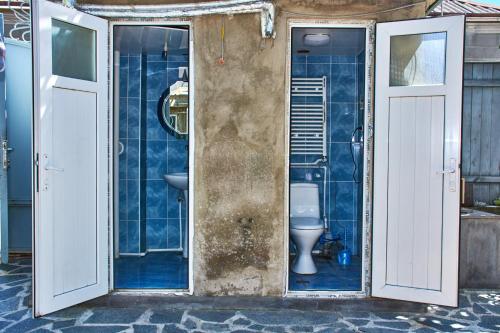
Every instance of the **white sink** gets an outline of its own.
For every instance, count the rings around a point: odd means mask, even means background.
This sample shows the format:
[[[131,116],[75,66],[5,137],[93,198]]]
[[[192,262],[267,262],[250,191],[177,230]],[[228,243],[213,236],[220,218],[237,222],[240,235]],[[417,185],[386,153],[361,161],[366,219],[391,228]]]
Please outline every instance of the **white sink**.
[[[187,173],[183,172],[181,172],[177,173],[165,174],[164,177],[168,184],[180,190],[186,191],[188,188],[188,177]]]
[[[165,174],[164,177],[167,183],[171,186],[183,191],[185,201],[186,212],[188,212],[188,176],[186,172],[179,172],[175,173]],[[186,223],[186,227],[182,234],[184,234],[182,247],[183,249],[183,257],[188,258],[188,228]]]

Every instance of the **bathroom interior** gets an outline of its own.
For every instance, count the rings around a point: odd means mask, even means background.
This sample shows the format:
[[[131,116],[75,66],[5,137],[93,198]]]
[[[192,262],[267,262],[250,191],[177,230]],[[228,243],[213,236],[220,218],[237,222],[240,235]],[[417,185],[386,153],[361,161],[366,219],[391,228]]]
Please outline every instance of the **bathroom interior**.
[[[115,240],[114,259],[114,288],[119,289],[188,289],[188,201],[189,135],[188,131],[189,99],[189,28],[185,26],[135,26],[120,25],[113,28],[114,89],[115,127],[119,131],[114,133],[116,145],[115,174],[118,180],[115,184],[115,207],[114,236]]]
[[[363,148],[365,93],[365,68],[366,32],[364,28],[298,28],[292,28],[291,85],[290,100],[290,209],[289,282],[288,291],[362,291],[362,243],[363,221],[362,217],[363,187]]]

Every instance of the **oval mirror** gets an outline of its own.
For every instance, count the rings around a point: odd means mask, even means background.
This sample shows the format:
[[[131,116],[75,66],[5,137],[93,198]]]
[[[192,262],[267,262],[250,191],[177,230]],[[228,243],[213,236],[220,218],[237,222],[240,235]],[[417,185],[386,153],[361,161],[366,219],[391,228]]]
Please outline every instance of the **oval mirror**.
[[[158,104],[158,117],[162,127],[170,133],[178,138],[187,138],[188,134],[188,109],[189,107],[188,82],[182,81],[177,81],[163,92]]]

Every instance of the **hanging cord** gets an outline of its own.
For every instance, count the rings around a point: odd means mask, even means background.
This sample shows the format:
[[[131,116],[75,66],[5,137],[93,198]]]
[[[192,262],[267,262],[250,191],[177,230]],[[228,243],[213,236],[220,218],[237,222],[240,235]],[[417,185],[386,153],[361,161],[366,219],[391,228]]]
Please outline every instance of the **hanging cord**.
[[[342,223],[337,219],[333,219],[335,220],[333,222],[339,226],[340,228],[344,230],[344,243],[345,241],[344,247],[347,246],[346,241],[347,230],[347,226]],[[337,232],[337,236],[333,238],[326,240],[333,241],[339,241],[342,239],[342,235],[341,237]],[[333,200],[334,209],[332,210],[335,212],[337,212],[337,199]],[[334,193],[337,193],[337,183],[335,182],[333,183],[334,189]]]
[[[220,65],[224,65],[225,62],[224,57],[224,46],[225,40],[224,42],[225,36],[225,28],[224,15],[222,18],[221,31],[220,30],[221,41],[221,54],[219,60],[218,58],[218,62]]]

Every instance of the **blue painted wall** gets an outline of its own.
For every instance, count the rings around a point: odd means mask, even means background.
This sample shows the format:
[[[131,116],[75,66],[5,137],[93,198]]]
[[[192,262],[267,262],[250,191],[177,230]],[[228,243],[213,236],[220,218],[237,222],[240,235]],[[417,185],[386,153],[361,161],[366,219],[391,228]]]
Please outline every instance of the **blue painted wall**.
[[[352,133],[356,127],[363,125],[364,83],[364,54],[356,56],[330,56],[298,55],[292,56],[292,77],[327,77],[327,112],[328,162],[326,198],[326,207],[323,207],[323,182],[324,172],[320,169],[291,169],[290,182],[307,181],[307,173],[312,176],[313,182],[317,183],[320,189],[320,200],[321,211],[326,210],[332,236],[344,236],[344,229],[348,235],[346,244],[356,255],[360,250],[360,246],[362,223],[362,183],[353,180],[354,165],[350,147]],[[291,156],[291,162],[313,161],[320,156]],[[362,155],[357,157],[358,168],[357,179],[361,180],[362,170]]]
[[[119,157],[119,205],[120,209],[119,224],[120,237],[119,242],[120,253],[142,253],[148,250],[175,249],[180,248],[179,208],[178,200],[180,193],[165,182],[163,175],[172,172],[187,171],[188,159],[187,140],[178,139],[166,132],[161,126],[157,116],[157,107],[161,95],[167,87],[179,80],[178,75],[179,67],[188,67],[188,57],[183,55],[168,55],[167,59],[162,58],[161,54],[121,54],[120,59],[120,106],[119,139],[125,147],[124,152]],[[183,202],[181,206],[183,223],[185,224],[186,214]]]
[[[13,149],[9,154],[10,166],[8,173],[9,245],[9,250],[13,252],[31,252],[32,238],[32,229],[31,192],[32,188],[31,179],[31,129],[32,107],[32,74],[31,43],[6,38],[5,43],[7,51],[5,76],[6,82],[7,137],[9,144]]]

